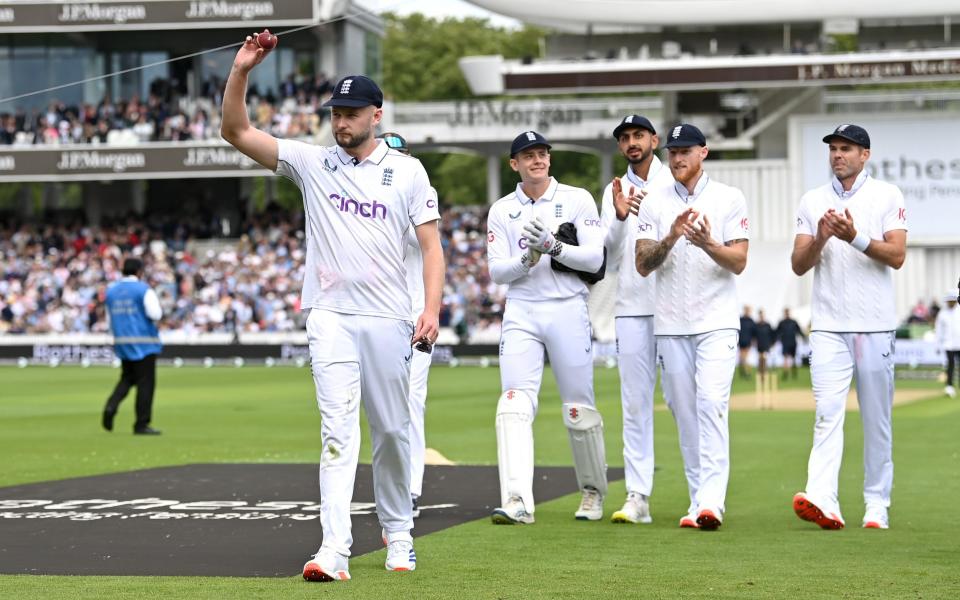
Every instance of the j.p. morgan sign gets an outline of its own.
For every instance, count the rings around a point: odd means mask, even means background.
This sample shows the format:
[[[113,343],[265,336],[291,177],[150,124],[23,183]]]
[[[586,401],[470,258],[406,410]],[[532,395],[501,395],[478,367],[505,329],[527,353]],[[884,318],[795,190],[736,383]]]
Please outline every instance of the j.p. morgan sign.
[[[57,31],[84,31],[134,29],[159,29],[245,27],[251,24],[262,25],[290,25],[316,22],[318,15],[318,0],[295,1],[283,0],[156,0],[137,2],[111,0],[98,2],[35,2],[5,3],[0,10],[0,32]]]
[[[61,146],[55,149],[41,149],[8,147],[0,152],[0,182],[65,181],[166,178],[228,177],[261,176],[269,173],[232,147],[222,144],[153,143],[148,145],[123,147],[85,145]]]

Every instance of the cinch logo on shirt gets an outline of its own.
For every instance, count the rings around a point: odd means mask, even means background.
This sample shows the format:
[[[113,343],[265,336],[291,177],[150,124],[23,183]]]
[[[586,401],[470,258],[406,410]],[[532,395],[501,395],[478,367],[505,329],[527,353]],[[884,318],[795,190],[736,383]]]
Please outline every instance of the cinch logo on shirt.
[[[599,219],[585,219],[584,221],[584,225],[587,226],[594,226],[599,227],[601,223]]]
[[[361,202],[352,198],[344,197],[337,194],[332,194],[328,197],[333,201],[340,211],[362,216],[366,218],[375,218],[386,219],[387,215],[387,207],[376,201],[370,202]]]
[[[646,223],[641,223],[639,224],[638,225],[638,230],[642,232],[644,232],[648,231],[652,229],[652,224]]]

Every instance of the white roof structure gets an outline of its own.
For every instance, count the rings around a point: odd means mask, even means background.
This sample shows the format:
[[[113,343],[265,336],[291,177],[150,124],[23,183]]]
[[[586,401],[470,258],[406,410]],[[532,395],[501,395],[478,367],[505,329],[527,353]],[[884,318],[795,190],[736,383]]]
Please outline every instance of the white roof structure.
[[[587,0],[467,0],[471,3],[496,13],[515,18],[524,22],[569,31],[585,31],[587,27],[604,30],[608,29],[627,30],[652,26],[687,26],[806,22],[815,22],[833,19],[893,19],[960,15],[960,4],[954,0],[914,0],[910,2],[899,0],[805,0]]]

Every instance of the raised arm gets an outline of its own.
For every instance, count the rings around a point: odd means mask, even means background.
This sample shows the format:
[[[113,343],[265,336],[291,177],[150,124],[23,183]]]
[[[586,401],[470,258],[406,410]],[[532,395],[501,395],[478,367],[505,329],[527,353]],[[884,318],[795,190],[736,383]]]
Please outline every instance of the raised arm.
[[[245,99],[250,70],[262,61],[268,51],[261,48],[254,42],[254,37],[248,36],[236,56],[227,81],[223,99],[222,110],[221,135],[223,139],[250,158],[271,171],[276,171],[278,162],[278,142],[272,135],[252,127],[249,121]]]

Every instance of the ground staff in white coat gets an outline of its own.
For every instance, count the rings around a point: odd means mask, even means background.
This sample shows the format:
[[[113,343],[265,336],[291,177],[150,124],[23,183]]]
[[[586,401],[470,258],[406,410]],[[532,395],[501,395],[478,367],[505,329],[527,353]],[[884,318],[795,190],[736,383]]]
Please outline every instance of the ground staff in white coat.
[[[701,166],[708,153],[704,134],[693,125],[681,124],[668,131],[666,146],[674,185],[646,196],[639,209],[635,267],[644,277],[657,270],[655,330],[665,400],[676,420],[691,503],[679,526],[715,530],[722,524],[725,507],[725,499],[729,475],[729,397],[737,356],[739,305],[734,277],[746,268],[750,229],[743,192],[710,179]]]
[[[822,139],[828,146],[833,178],[826,184],[807,192],[801,199],[791,268],[799,276],[815,268],[811,312],[811,374],[816,410],[813,445],[809,459],[806,489],[792,498],[795,514],[828,530],[845,527],[838,500],[838,480],[843,450],[843,424],[851,378],[855,375],[864,439],[864,492],[865,512],[862,523],[865,528],[887,529],[893,477],[891,416],[894,391],[894,342],[898,320],[894,303],[893,270],[901,267],[905,258],[907,227],[903,195],[896,186],[871,178],[865,169],[871,145],[868,133],[857,125],[842,125]]]
[[[373,81],[361,75],[345,77],[335,85],[330,101],[332,129],[338,145],[324,148],[293,140],[280,140],[249,125],[245,101],[249,72],[266,54],[250,36],[236,55],[224,95],[221,135],[236,148],[265,167],[291,179],[302,192],[305,212],[307,256],[301,306],[308,311],[307,330],[312,370],[321,417],[320,477],[322,546],[303,567],[303,578],[314,581],[349,580],[348,559],[352,542],[350,509],[360,445],[359,408],[363,402],[371,433],[374,491],[377,513],[388,540],[386,568],[391,571],[409,571],[417,567],[411,532],[408,386],[412,344],[424,338],[431,343],[436,339],[444,270],[437,224],[440,215],[431,197],[428,177],[420,161],[391,150],[371,133],[382,117],[382,92]],[[424,262],[425,309],[414,325],[403,265],[407,231],[415,227]]]
[[[620,382],[623,419],[623,450],[627,496],[621,509],[613,513],[611,520],[616,523],[651,523],[649,497],[652,493],[654,468],[653,423],[653,400],[656,377],[656,342],[654,332],[655,275],[645,278],[636,271],[634,257],[638,225],[636,215],[643,197],[653,188],[672,185],[673,178],[654,153],[660,142],[652,122],[640,115],[628,115],[612,130],[620,151],[629,164],[625,176],[615,178],[604,190],[601,209],[601,223],[604,230],[608,261],[608,277],[616,271],[617,291],[615,311],[616,344]]]
[[[532,423],[538,408],[538,397],[544,366],[544,350],[549,356],[561,397],[564,423],[568,429],[578,484],[583,496],[575,518],[598,521],[603,516],[603,499],[607,486],[602,417],[594,406],[592,340],[586,302],[587,287],[576,274],[552,269],[551,260],[576,270],[596,273],[603,263],[603,235],[595,202],[586,190],[560,184],[549,175],[551,146],[543,136],[530,130],[517,137],[512,143],[510,165],[522,178],[515,192],[495,202],[488,214],[488,265],[493,281],[509,285],[503,319],[500,349],[501,396],[495,414],[502,504],[490,516],[498,524],[533,523],[535,509],[533,493],[534,455]],[[553,233],[564,222],[575,223],[579,246],[557,241]]]

